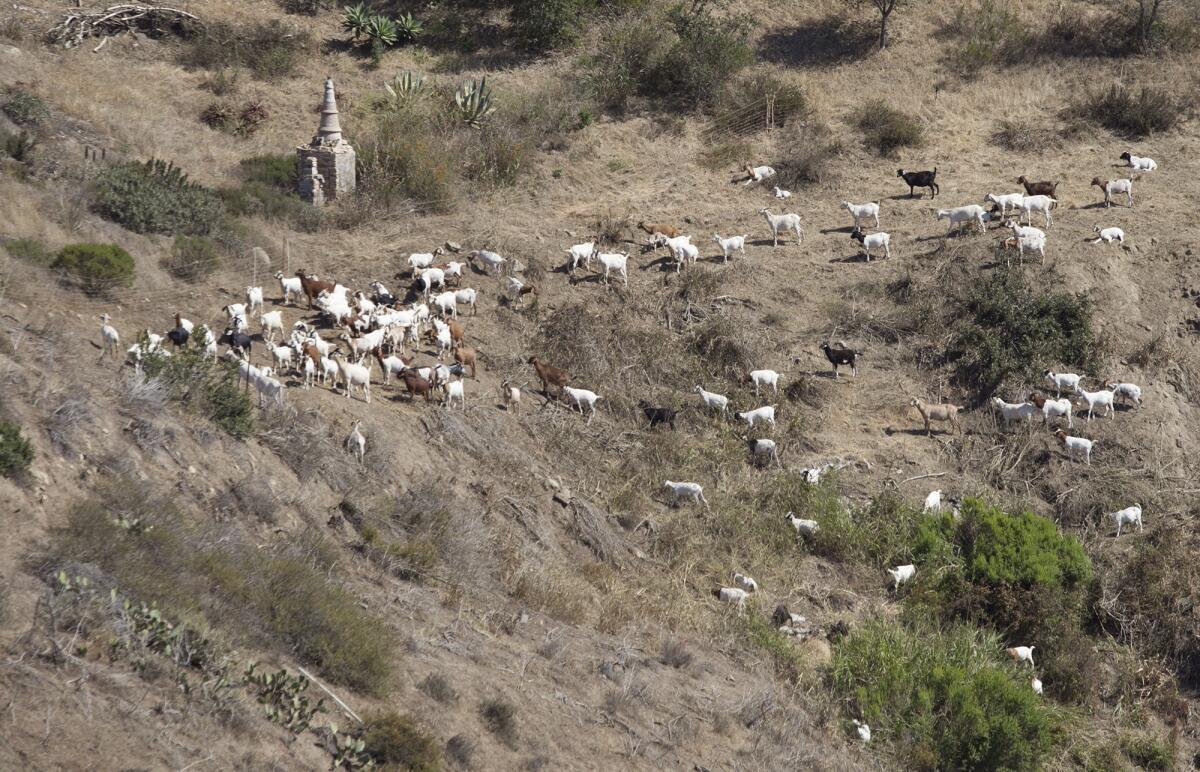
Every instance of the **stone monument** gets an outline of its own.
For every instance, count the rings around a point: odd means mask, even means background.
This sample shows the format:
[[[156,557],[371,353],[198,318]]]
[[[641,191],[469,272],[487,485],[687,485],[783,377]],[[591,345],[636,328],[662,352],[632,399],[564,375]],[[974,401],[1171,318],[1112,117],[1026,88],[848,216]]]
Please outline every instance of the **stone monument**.
[[[320,124],[310,143],[297,148],[300,177],[298,192],[303,199],[318,206],[326,202],[354,192],[356,185],[356,154],[353,148],[342,136],[333,81],[327,77],[321,112]]]

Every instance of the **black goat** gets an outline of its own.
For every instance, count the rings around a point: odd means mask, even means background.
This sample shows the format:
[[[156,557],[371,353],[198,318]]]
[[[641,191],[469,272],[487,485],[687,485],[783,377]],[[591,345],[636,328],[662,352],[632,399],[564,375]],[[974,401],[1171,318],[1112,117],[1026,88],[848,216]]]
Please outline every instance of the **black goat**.
[[[910,197],[915,196],[914,189],[917,187],[928,188],[931,190],[931,198],[935,197],[941,191],[935,180],[937,172],[936,166],[932,171],[907,171],[903,169],[899,169],[896,176],[904,179],[910,188]]]
[[[222,336],[219,338],[218,343],[228,345],[232,349],[237,349],[242,353],[247,361],[250,360],[252,339],[250,335],[238,329],[238,322],[241,317],[234,317],[232,325],[226,329]]]
[[[178,312],[175,316],[175,328],[166,332],[166,336],[170,339],[174,346],[178,347],[186,345],[190,336],[190,332],[182,324],[181,316]]]
[[[674,421],[679,411],[667,408],[654,407],[644,400],[640,400],[638,405],[641,409],[650,423],[650,428],[665,423],[669,425],[672,430],[676,429]]]
[[[827,342],[821,344],[820,348],[832,365],[835,377],[839,377],[838,367],[841,365],[848,365],[852,367],[852,374],[857,376],[857,358],[863,354],[848,348],[834,348]]]

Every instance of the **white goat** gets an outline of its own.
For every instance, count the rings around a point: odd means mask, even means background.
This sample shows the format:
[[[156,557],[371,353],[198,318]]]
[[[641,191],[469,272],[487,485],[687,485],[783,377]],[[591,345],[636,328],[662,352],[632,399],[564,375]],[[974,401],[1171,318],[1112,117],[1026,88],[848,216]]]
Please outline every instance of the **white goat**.
[[[819,525],[816,520],[799,518],[791,511],[785,514],[785,518],[789,524],[793,527],[798,536],[810,536],[816,533],[819,529]]]
[[[775,426],[775,406],[768,405],[749,411],[736,413],[737,417],[746,422],[751,429],[759,423],[766,423],[773,427]]]
[[[628,253],[598,253],[597,257],[602,267],[602,279],[604,284],[607,285],[610,272],[615,272],[622,278],[624,286],[628,288],[628,278],[627,269]]]
[[[428,268],[433,262],[435,258],[443,253],[443,249],[439,246],[431,253],[416,253],[410,254],[407,261],[412,271],[412,275],[415,279],[421,269]]]
[[[570,270],[573,271],[577,268],[580,262],[584,263],[586,268],[590,269],[590,261],[598,252],[595,241],[583,243],[574,245],[565,250],[570,259]]]
[[[277,331],[282,341],[285,336],[285,331],[282,318],[282,311],[278,310],[272,312],[262,313],[259,318],[264,342],[271,343],[274,339],[274,335]]]
[[[1091,240],[1091,244],[1097,244],[1101,242],[1109,243],[1116,241],[1120,244],[1124,244],[1125,236],[1123,229],[1116,227],[1102,228],[1097,224],[1092,231],[1097,234],[1097,238]]]
[[[1088,392],[1076,384],[1075,393],[1084,399],[1088,404],[1087,420],[1092,420],[1094,410],[1098,405],[1104,408],[1104,414],[1115,418],[1114,401],[1114,392],[1106,389],[1093,392]]]
[[[700,397],[707,407],[718,410],[724,415],[728,405],[728,397],[715,393],[704,390],[701,386],[697,385],[694,390]]]
[[[590,411],[587,415],[587,419],[586,424],[589,424],[596,412],[595,403],[603,398],[590,390],[573,388],[568,386],[564,386],[563,391],[583,416],[585,404]]]
[[[1022,662],[1028,662],[1031,666],[1035,666],[1033,656],[1033,652],[1036,646],[1017,646],[1006,649],[1006,653],[1014,660],[1019,663]]]
[[[699,483],[689,482],[674,482],[667,479],[662,486],[671,492],[671,506],[677,505],[680,499],[689,499],[698,504],[703,504],[706,508],[710,505],[704,496],[703,488]]]
[[[723,238],[718,234],[714,234],[713,241],[719,245],[722,251],[723,257],[723,262],[727,263],[733,252],[740,251],[743,257],[745,257],[745,240],[748,235],[734,236]]]
[[[1020,204],[1021,214],[1018,218],[1018,222],[1023,218],[1032,226],[1033,211],[1043,212],[1046,227],[1050,227],[1053,221],[1051,211],[1058,204],[1057,200],[1045,195],[1024,196]]]
[[[885,569],[893,579],[893,590],[897,591],[900,585],[910,580],[915,576],[916,568],[912,563],[891,568]]]
[[[478,294],[476,290],[472,288],[462,288],[454,291],[456,305],[464,305],[470,307],[472,316],[477,313],[477,298]]]
[[[473,262],[477,259],[485,265],[487,270],[490,270],[499,276],[506,259],[497,253],[486,250],[475,250],[468,254],[468,262]]]
[[[345,388],[345,395],[347,399],[351,399],[352,389],[356,386],[363,388],[366,403],[370,405],[370,375],[369,360],[365,360],[366,365],[352,363],[341,358],[341,352],[334,352],[333,357],[338,363]]]
[[[761,208],[758,213],[765,217],[773,235],[773,246],[778,246],[778,240],[780,232],[794,231],[797,237],[797,243],[803,243],[803,233],[800,215],[793,213],[787,213],[779,215],[774,215],[766,208]]]
[[[1009,403],[997,396],[992,398],[992,402],[999,411],[1005,423],[1010,423],[1024,419],[1031,421],[1033,416],[1038,412],[1038,408],[1032,402],[1014,403]]]
[[[1066,390],[1070,392],[1075,391],[1079,386],[1080,380],[1082,376],[1072,373],[1058,373],[1050,370],[1046,370],[1043,375],[1055,385],[1056,391],[1056,396],[1061,397],[1062,391]]]
[[[750,177],[742,184],[747,186],[753,183],[758,182],[774,177],[777,174],[775,169],[767,165],[751,167],[747,164],[744,169]]]
[[[993,203],[999,209],[1001,217],[1005,215],[1009,209],[1018,210],[1025,195],[1024,193],[1002,194],[996,194],[988,193],[985,197],[985,202]]]
[[[1081,437],[1069,436],[1062,430],[1055,431],[1055,436],[1059,439],[1070,458],[1082,455],[1085,459],[1086,464],[1090,466],[1090,455],[1095,442]]]
[[[464,413],[466,409],[465,384],[461,378],[457,380],[448,381],[445,385],[445,404],[451,408],[455,399],[460,401]]]
[[[362,421],[355,421],[353,425],[351,433],[347,436],[345,444],[349,452],[356,456],[360,465],[364,462],[366,443],[366,439],[359,429]]]
[[[287,277],[280,271],[276,271],[274,277],[279,281],[282,294],[281,302],[286,303],[294,302],[293,295],[297,298],[303,295],[303,287],[300,277]]]
[[[446,291],[432,297],[430,301],[443,317],[448,315],[457,319],[457,293],[454,291]]]
[[[1140,407],[1142,402],[1142,391],[1140,387],[1132,383],[1111,383],[1106,385],[1108,390],[1114,392],[1114,399],[1119,399],[1122,401],[1128,400]]]
[[[102,352],[100,358],[103,359],[105,355],[109,355],[115,358],[119,350],[120,338],[118,331],[110,323],[111,316],[107,313],[105,313],[100,316],[102,323],[101,329],[102,343]]]
[[[778,199],[789,199],[792,195],[791,191],[784,190],[776,186],[773,189],[774,196]]]
[[[1092,185],[1101,188],[1104,193],[1104,203],[1106,208],[1111,207],[1111,200],[1113,195],[1124,193],[1127,197],[1127,204],[1131,209],[1133,206],[1133,197],[1132,192],[1134,179],[1123,179],[1104,181],[1097,177],[1092,180]]]
[[[866,260],[869,263],[871,255],[870,252],[872,248],[883,248],[885,258],[890,258],[890,234],[883,232],[878,232],[868,235],[864,234],[861,230],[855,229],[851,234],[851,239],[860,243],[863,247]]]
[[[1041,680],[1036,676],[1034,676],[1031,682],[1031,687],[1035,694],[1042,695],[1043,693],[1043,684]]]
[[[1115,521],[1117,528],[1116,536],[1119,537],[1121,532],[1122,526],[1126,524],[1137,526],[1139,532],[1143,530],[1142,513],[1142,509],[1140,505],[1136,504],[1108,515]]]
[[[844,200],[841,204],[841,208],[848,211],[853,218],[853,226],[856,230],[860,228],[860,221],[869,217],[874,219],[875,228],[880,228],[880,222],[879,218],[880,206],[880,202],[871,202],[860,204],[855,204]]]
[[[760,392],[760,387],[770,386],[776,394],[779,389],[779,380],[780,374],[776,371],[769,369],[752,370],[748,373],[746,380],[754,384],[755,393],[757,396]]]
[[[1154,160],[1148,157],[1141,157],[1134,155],[1131,152],[1127,151],[1121,154],[1120,158],[1128,163],[1128,167],[1142,171],[1153,171],[1157,169],[1158,165]]]
[[[954,208],[937,210],[937,219],[947,219],[949,223],[948,235],[953,234],[956,228],[961,231],[965,224],[969,230],[970,223],[977,222],[981,231],[987,230],[983,218],[984,210],[981,206],[973,204]]]
[[[929,513],[934,513],[942,511],[942,491],[938,489],[930,492],[925,498],[923,506],[923,511]]]
[[[736,588],[722,587],[712,591],[713,596],[725,603],[731,603],[736,605],[740,615],[744,610],[746,601],[748,597],[748,593],[744,589]]]
[[[249,313],[253,314],[256,308],[261,313],[263,306],[263,289],[261,286],[253,287],[248,286],[245,289],[247,300],[247,309]]]
[[[753,593],[758,591],[758,583],[751,577],[735,571],[733,575],[733,580],[736,585],[744,590],[748,593]]]
[[[767,438],[761,438],[750,441],[750,449],[751,455],[753,460],[765,459],[768,464],[773,460],[777,466],[781,466],[778,454],[778,448],[775,441]]]

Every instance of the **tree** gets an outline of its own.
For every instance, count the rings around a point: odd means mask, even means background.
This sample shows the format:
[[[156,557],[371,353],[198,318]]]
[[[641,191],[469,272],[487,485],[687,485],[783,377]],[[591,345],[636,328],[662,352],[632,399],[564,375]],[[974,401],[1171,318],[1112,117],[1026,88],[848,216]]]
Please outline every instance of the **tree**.
[[[888,40],[888,25],[891,14],[906,0],[870,0],[870,2],[876,9],[880,15],[879,40],[879,47],[881,50],[886,48]]]
[[[1156,32],[1156,28],[1163,6],[1168,5],[1168,0],[1137,0],[1136,17],[1134,23],[1134,31],[1137,49],[1142,52],[1147,51],[1150,47]]]

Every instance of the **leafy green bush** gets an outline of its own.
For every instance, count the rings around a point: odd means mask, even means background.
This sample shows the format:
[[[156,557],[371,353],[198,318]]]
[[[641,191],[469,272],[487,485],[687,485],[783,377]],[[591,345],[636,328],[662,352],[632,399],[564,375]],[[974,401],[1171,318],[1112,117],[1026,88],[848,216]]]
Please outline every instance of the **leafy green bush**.
[[[187,175],[171,164],[158,160],[143,162],[125,162],[106,167],[97,175],[95,208],[100,215],[139,233],[207,235],[217,230],[225,214],[224,207],[219,197],[211,190],[188,179]]]
[[[947,62],[952,70],[963,77],[974,78],[983,70],[1001,65],[1010,66],[1027,60],[1034,51],[1036,40],[1024,27],[1018,15],[1006,4],[993,0],[982,0],[975,6],[959,6],[948,30],[961,39],[962,43],[948,49]]]
[[[34,457],[34,451],[28,440],[22,436],[20,426],[7,420],[0,420],[0,475],[11,476],[23,471],[29,467]]]
[[[1005,666],[999,659],[1004,647],[998,636],[963,627],[908,627],[875,620],[844,639],[835,649],[830,678],[834,688],[872,728],[891,743],[897,756],[915,768],[993,770],[1038,768],[1056,740],[1061,718],[1028,687],[1027,674]]]
[[[205,278],[220,266],[220,256],[216,244],[210,239],[200,236],[175,236],[171,254],[161,259],[160,266],[176,278],[191,282]]]
[[[236,367],[227,362],[215,363],[204,356],[203,345],[203,332],[199,328],[194,330],[188,344],[169,357],[150,355],[143,357],[143,369],[148,377],[159,379],[169,387],[173,396],[186,406],[207,417],[233,437],[243,439],[254,432],[254,405],[248,394],[239,387]]]
[[[55,258],[55,254],[46,247],[42,242],[35,239],[8,239],[0,243],[7,252],[15,258],[38,266],[49,266]]]
[[[1184,103],[1165,90],[1154,86],[1143,86],[1139,91],[1135,92],[1118,83],[1114,83],[1108,89],[1089,93],[1074,109],[1077,114],[1127,138],[1139,138],[1173,129],[1184,115]]]
[[[424,211],[449,211],[455,198],[456,172],[447,138],[437,134],[418,117],[404,112],[381,117],[375,129],[359,144],[359,162],[362,173],[361,187],[368,197],[387,207],[403,201],[412,201]]]
[[[985,281],[974,283],[962,303],[951,303],[948,307],[958,321],[953,323],[951,340],[945,352],[945,359],[955,367],[954,382],[980,400],[990,397],[1011,377],[1027,383],[1037,379],[1047,367],[1062,366],[1090,369],[1096,355],[1097,340],[1092,327],[1092,306],[1086,296],[1060,292],[1051,292],[1031,286],[1018,270],[997,269]]]
[[[295,153],[256,156],[240,160],[239,165],[241,177],[247,182],[269,186],[284,191],[295,191],[298,180],[298,162]]]
[[[435,772],[441,768],[441,752],[437,741],[420,727],[411,717],[391,712],[368,717],[363,731],[364,751],[377,765],[406,772]]]
[[[813,494],[820,497],[821,506],[795,509],[798,517],[817,520],[820,530],[809,540],[812,552],[831,559],[893,565],[910,561],[918,527],[921,521],[921,511],[906,504],[895,494],[885,493],[877,496],[866,506],[851,510],[842,506],[832,481],[822,480],[822,485],[812,487]]]
[[[21,89],[12,89],[4,97],[0,109],[15,123],[21,126],[32,128],[43,125],[50,119],[50,112],[44,101],[35,95]]]
[[[609,22],[602,28],[596,51],[588,60],[588,72],[586,79],[590,91],[601,106],[609,110],[620,112],[626,109],[631,98],[647,89],[645,82],[650,78],[654,66],[664,55],[669,44],[660,30],[662,20],[651,14],[625,14]]]
[[[752,18],[744,15],[717,18],[712,9],[725,4],[719,0],[694,0],[688,5],[676,5],[667,16],[678,38],[651,75],[653,90],[659,96],[672,97],[681,102],[712,105],[731,78],[754,61],[749,39],[753,26]]]
[[[64,271],[78,281],[84,292],[93,295],[103,294],[116,287],[127,287],[132,285],[135,273],[133,257],[121,247],[111,244],[91,244],[86,243],[69,245],[61,249],[51,267]]]
[[[265,23],[239,24],[211,22],[197,28],[181,56],[184,65],[195,68],[213,70],[228,68],[244,67],[261,80],[274,80],[292,75],[300,61],[302,52],[311,46],[311,38],[308,32],[292,23],[277,18]]]
[[[882,155],[890,155],[900,148],[921,146],[924,141],[923,130],[918,122],[908,114],[895,109],[882,100],[874,99],[866,102],[852,114],[851,121],[864,135],[865,144]]]
[[[594,6],[594,0],[514,0],[510,9],[510,22],[516,41],[527,50],[539,53],[561,49],[575,42],[582,30],[585,13]]]

